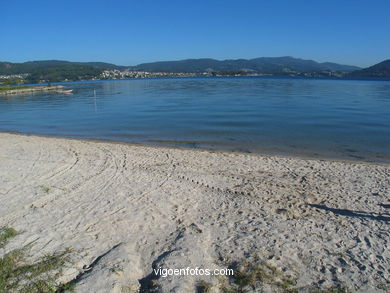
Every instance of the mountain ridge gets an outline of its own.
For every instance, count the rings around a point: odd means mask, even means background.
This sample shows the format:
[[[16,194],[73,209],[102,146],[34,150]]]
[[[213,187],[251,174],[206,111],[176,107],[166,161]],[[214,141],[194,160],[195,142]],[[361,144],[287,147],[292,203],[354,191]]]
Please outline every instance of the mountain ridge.
[[[134,69],[152,71],[181,72],[203,72],[212,70],[217,72],[230,71],[238,71],[262,73],[266,73],[270,74],[288,72],[296,72],[329,71],[338,71],[349,72],[360,69],[362,68],[356,66],[344,65],[328,62],[320,63],[312,60],[308,60],[287,56],[282,57],[262,57],[250,59],[231,59],[219,60],[210,58],[188,59],[173,61],[161,61],[148,63],[144,63],[131,67]]]
[[[366,68],[329,62],[318,62],[311,60],[296,58],[289,56],[281,57],[262,57],[250,59],[231,59],[219,60],[210,58],[188,59],[172,61],[160,61],[148,63],[144,63],[133,66],[122,66],[104,62],[76,62],[60,60],[51,60],[29,61],[21,63],[4,62],[0,62],[0,75],[11,75],[24,74],[26,81],[40,81],[44,80],[51,81],[99,79],[103,71],[107,70],[161,72],[165,72],[169,74],[184,73],[198,74],[247,75],[262,75],[285,76],[310,77],[325,77],[355,79],[369,78],[390,79],[390,59]]]
[[[370,78],[389,78],[390,76],[390,59],[388,59],[369,67],[360,70],[354,71],[349,74],[349,76],[353,77]]]
[[[193,72],[193,73],[210,71],[211,70],[219,72],[224,71],[242,71],[264,73],[273,73],[287,71],[294,71],[303,72],[327,70],[332,71],[340,71],[349,72],[362,69],[356,66],[345,65],[329,62],[320,63],[313,60],[300,59],[288,56],[282,57],[262,57],[250,59],[230,59],[220,60],[209,58],[188,59],[169,61],[159,61],[139,64],[134,66],[126,66],[103,62],[76,62],[60,60],[51,60],[29,61],[21,63],[4,62],[0,62],[0,74],[17,74],[28,73],[37,68],[63,66],[67,65],[82,66],[90,66],[102,69],[113,69],[122,70],[126,69],[137,70],[173,72]]]

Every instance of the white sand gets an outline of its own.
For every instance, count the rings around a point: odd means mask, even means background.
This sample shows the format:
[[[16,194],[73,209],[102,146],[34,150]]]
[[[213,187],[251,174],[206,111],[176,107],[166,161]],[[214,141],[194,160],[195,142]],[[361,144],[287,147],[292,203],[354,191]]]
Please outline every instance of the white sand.
[[[301,288],[329,287],[339,283],[361,292],[380,292],[379,287],[389,283],[390,266],[389,227],[390,222],[389,165],[291,158],[253,154],[138,146],[123,144],[31,136],[0,133],[0,226],[10,226],[22,232],[9,243],[7,250],[30,244],[32,255],[36,257],[71,247],[73,263],[65,272],[62,281],[68,281],[79,276],[75,292],[118,292],[127,287],[139,288],[139,281],[152,273],[152,266],[170,268],[222,268],[230,261],[241,261],[257,254],[289,275],[295,276]],[[194,292],[194,283],[203,277],[176,276],[156,279],[162,292]],[[329,211],[307,205],[314,204],[333,209]],[[205,278],[209,282],[216,283],[217,279]]]

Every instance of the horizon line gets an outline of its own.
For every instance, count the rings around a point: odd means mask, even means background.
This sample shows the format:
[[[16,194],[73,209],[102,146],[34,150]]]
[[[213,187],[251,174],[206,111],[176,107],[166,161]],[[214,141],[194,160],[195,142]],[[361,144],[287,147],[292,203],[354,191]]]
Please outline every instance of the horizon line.
[[[342,63],[331,61],[317,61],[314,59],[307,59],[299,57],[295,57],[290,55],[285,55],[283,56],[264,56],[252,58],[234,58],[220,59],[208,57],[192,58],[179,59],[159,60],[146,62],[142,62],[135,65],[122,65],[117,63],[113,63],[110,61],[73,61],[62,59],[40,59],[36,60],[18,61],[20,62],[12,61],[0,61],[4,63],[26,63],[30,62],[53,61],[75,62],[86,63],[106,63],[111,64],[116,66],[131,67],[137,66],[142,64],[162,62],[174,62],[192,60],[199,60],[206,59],[220,61],[226,61],[247,60],[251,60],[263,58],[290,58],[302,60],[307,61],[313,61],[321,64],[324,63],[332,63],[341,65],[352,66],[360,68],[366,68],[363,66],[359,66],[354,64],[350,64]],[[379,63],[390,59],[385,59],[378,62]],[[377,62],[373,64],[366,67],[368,67],[377,64]]]

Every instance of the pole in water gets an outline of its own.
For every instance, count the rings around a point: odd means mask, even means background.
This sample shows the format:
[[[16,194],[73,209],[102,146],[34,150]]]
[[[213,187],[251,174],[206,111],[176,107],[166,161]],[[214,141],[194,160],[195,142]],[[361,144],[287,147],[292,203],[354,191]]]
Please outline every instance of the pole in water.
[[[97,110],[96,97],[96,91],[94,88],[94,103],[95,113]]]

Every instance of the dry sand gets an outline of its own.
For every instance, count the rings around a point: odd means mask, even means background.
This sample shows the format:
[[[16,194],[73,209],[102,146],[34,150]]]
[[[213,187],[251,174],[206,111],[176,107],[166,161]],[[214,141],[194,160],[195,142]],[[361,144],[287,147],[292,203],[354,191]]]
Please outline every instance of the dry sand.
[[[9,243],[7,249],[28,245],[35,257],[72,247],[72,264],[65,270],[61,280],[68,281],[77,278],[76,292],[120,292],[126,289],[146,291],[153,267],[174,268],[223,268],[233,261],[252,260],[256,254],[286,274],[295,278],[301,291],[317,288],[325,288],[340,284],[361,292],[380,292],[389,281],[390,266],[389,227],[390,220],[389,165],[366,163],[294,158],[241,153],[138,146],[126,144],[55,138],[0,133],[0,226],[12,227],[22,232]],[[161,292],[195,292],[196,281],[203,279],[217,285],[217,278],[203,277],[175,276],[153,280]]]

